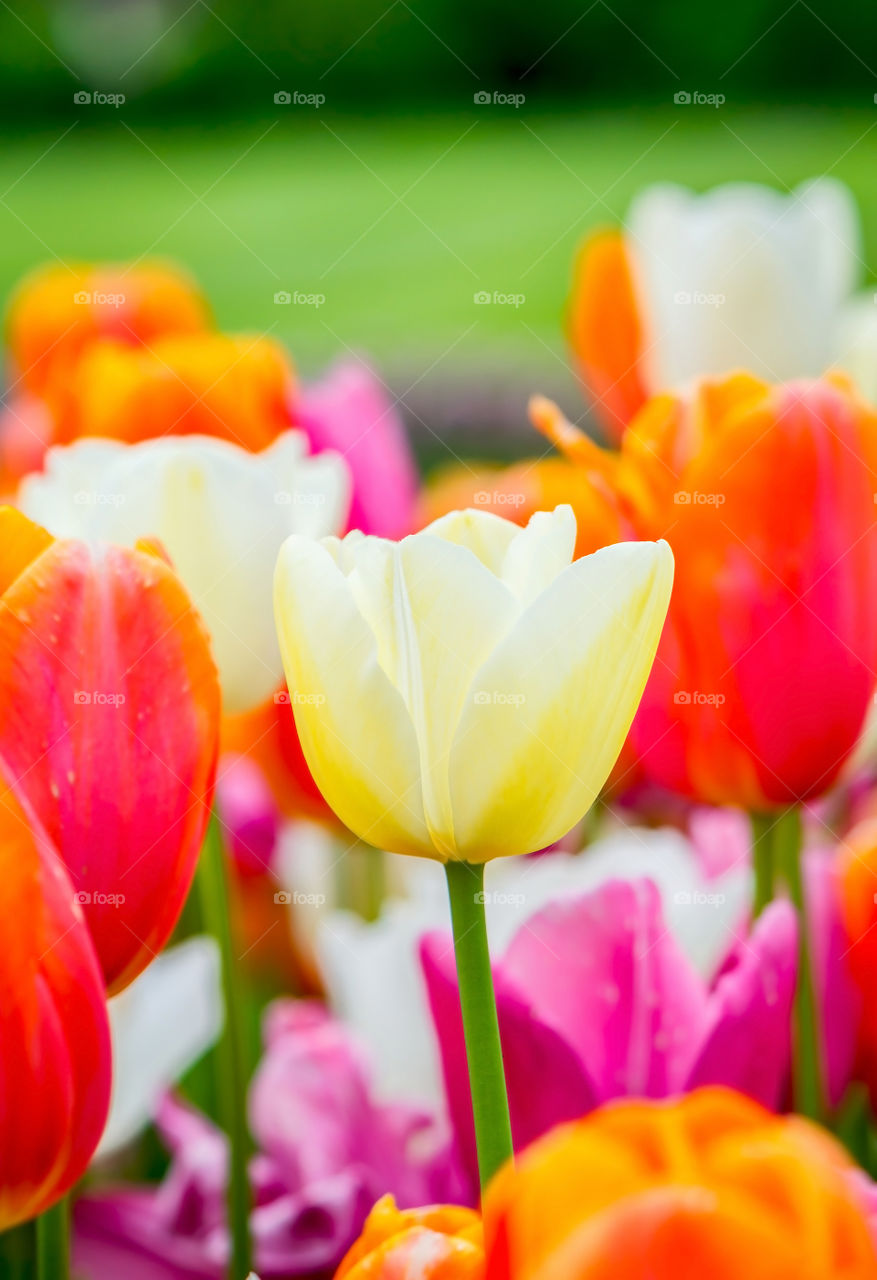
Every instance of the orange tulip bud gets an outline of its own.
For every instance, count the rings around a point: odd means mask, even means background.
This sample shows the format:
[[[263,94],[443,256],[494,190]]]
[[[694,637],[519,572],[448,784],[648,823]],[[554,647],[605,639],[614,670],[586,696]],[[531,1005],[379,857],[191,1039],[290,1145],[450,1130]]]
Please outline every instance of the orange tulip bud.
[[[150,344],[163,334],[200,332],[210,326],[208,305],[196,286],[178,269],[154,261],[126,267],[107,264],[47,265],[27,277],[13,295],[7,318],[7,342],[13,366],[13,376],[22,389],[42,395],[52,382],[67,380],[86,347],[97,339],[110,337],[128,345]]]
[[[731,1090],[707,1087],[669,1103],[642,1101],[610,1105],[577,1122],[560,1127],[524,1151],[515,1168],[505,1167],[488,1187],[483,1206],[488,1280],[570,1280],[703,1280],[864,1280],[877,1274],[877,1251],[849,1181],[846,1154],[821,1130],[797,1117],[779,1117]]]
[[[434,1206],[420,1209],[398,1210],[392,1196],[386,1195],[378,1202],[370,1213],[360,1237],[351,1248],[336,1272],[335,1280],[401,1280],[408,1275],[419,1280],[484,1280],[484,1257],[480,1219],[472,1210],[456,1206]]]

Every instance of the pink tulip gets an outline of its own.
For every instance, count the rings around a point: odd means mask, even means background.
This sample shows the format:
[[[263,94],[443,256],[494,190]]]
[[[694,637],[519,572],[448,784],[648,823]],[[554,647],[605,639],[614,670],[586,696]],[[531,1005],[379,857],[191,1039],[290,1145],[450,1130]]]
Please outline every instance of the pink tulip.
[[[706,1083],[727,1084],[776,1109],[783,1099],[790,1061],[789,1028],[796,973],[796,926],[792,906],[778,901],[766,910],[747,939],[742,939],[710,986],[697,975],[663,922],[658,891],[650,880],[610,882],[572,900],[554,903],[527,920],[495,967],[494,974],[515,1144],[519,1149],[556,1124],[579,1116],[608,1100],[620,1097],[666,1097]],[[450,1111],[469,1170],[475,1172],[474,1136],[452,944],[443,934],[431,934],[422,943],[422,958],[439,1045]],[[710,911],[711,905],[692,903],[691,910]]]
[[[349,526],[370,534],[397,539],[413,531],[418,484],[417,472],[401,416],[387,390],[369,366],[357,360],[346,360],[334,365],[322,379],[301,389],[293,410],[297,425],[307,433],[314,453],[331,448],[343,455],[352,470],[353,494]]]
[[[263,1280],[330,1275],[357,1234],[374,1202],[389,1190],[404,1208],[435,1201],[457,1201],[465,1186],[444,1134],[430,1115],[414,1108],[377,1102],[370,1092],[366,1063],[349,1034],[317,1005],[285,1000],[270,1008],[266,1020],[266,1053],[250,1088],[251,1128],[259,1149],[249,1168],[256,1202],[251,1219],[256,1269]],[[174,1157],[168,1173],[159,1188],[121,1188],[82,1198],[77,1209],[76,1269],[89,1280],[221,1280],[229,1251],[224,1215],[227,1150],[225,1137],[197,1112],[167,1098],[158,1117],[158,1129]]]

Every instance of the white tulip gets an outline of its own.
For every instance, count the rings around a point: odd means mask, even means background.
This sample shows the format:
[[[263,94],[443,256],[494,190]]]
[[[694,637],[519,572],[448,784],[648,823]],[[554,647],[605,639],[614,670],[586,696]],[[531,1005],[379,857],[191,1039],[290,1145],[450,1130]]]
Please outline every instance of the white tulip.
[[[224,1019],[219,950],[213,938],[198,935],[161,953],[129,987],[108,1001],[113,1051],[113,1081],[110,1114],[94,1159],[108,1158],[131,1142],[154,1117],[163,1094],[215,1043],[222,1029]]]
[[[699,375],[722,374],[742,367],[771,382],[819,375],[845,355],[841,345],[856,341],[848,329],[848,305],[861,274],[862,238],[856,206],[847,187],[831,178],[804,183],[788,194],[755,184],[728,184],[699,195],[672,183],[649,187],[634,200],[625,221],[625,237],[646,335],[645,371],[651,391],[676,387]]]
[[[272,616],[272,577],[278,550],[291,532],[314,538],[339,531],[345,521],[349,499],[349,471],[343,459],[330,451],[309,458],[304,434],[288,430],[261,453],[251,453],[225,440],[194,436],[164,437],[132,445],[89,437],[48,452],[44,473],[27,477],[20,491],[20,508],[57,536],[85,537],[131,545],[142,537],[155,537],[162,543],[211,633],[227,712],[243,711],[268,698],[281,682],[282,669]]]

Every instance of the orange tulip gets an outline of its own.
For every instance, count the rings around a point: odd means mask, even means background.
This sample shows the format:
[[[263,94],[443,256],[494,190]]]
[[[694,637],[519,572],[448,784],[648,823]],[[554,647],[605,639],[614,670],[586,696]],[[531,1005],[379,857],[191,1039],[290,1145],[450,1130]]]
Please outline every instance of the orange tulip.
[[[772,387],[742,372],[649,400],[625,432],[618,452],[601,449],[542,398],[532,402],[533,419],[565,456],[551,461],[551,501],[564,495],[583,516],[592,546],[628,538],[667,539],[677,560],[673,596],[658,654],[628,742],[646,776],[669,789],[706,803],[736,805],[763,812],[821,794],[834,780],[860,734],[877,674],[877,526],[873,499],[877,489],[877,417],[838,379]],[[537,491],[542,463],[519,464]],[[483,484],[492,494],[512,483],[509,471],[501,481]],[[525,505],[505,510],[519,520],[528,513]]]
[[[336,1271],[335,1280],[399,1280],[416,1276],[418,1280],[484,1280],[484,1256],[480,1218],[469,1208],[440,1205],[420,1209],[398,1210],[392,1196],[386,1195],[373,1208],[359,1237]]]
[[[45,831],[0,765],[0,899],[2,903],[3,939],[0,957],[0,1232],[44,1211],[64,1195],[85,1171],[99,1140],[106,1119],[110,1095],[110,1041],[103,980],[92,943],[70,881]]]
[[[669,1103],[641,1101],[609,1105],[582,1120],[557,1128],[520,1155],[516,1168],[505,1167],[488,1187],[483,1205],[488,1280],[691,1280],[865,1280],[877,1274],[877,1251],[851,1187],[847,1157],[826,1133],[797,1117],[778,1117],[731,1090],[707,1087]]]
[[[92,343],[82,355],[65,388],[49,388],[58,423],[57,439],[63,444],[81,436],[111,437],[132,443],[164,435],[198,434],[224,438],[252,451],[264,449],[282,431],[292,426],[291,405],[295,377],[282,347],[271,339],[208,333],[161,336],[144,349],[110,339]]]
[[[133,346],[148,345],[163,335],[201,332],[210,326],[209,306],[193,282],[178,269],[161,263],[147,261],[128,267],[103,264],[48,265],[27,276],[12,296],[7,319],[7,344],[12,363],[13,379],[25,390],[41,396],[52,382],[62,382],[68,378],[86,347],[99,338],[110,338]]]
[[[146,550],[55,539],[15,510],[0,508],[0,756],[57,848],[77,891],[111,993],[131,982],[169,938],[192,880],[212,800],[219,730],[219,687],[208,636],[182,585],[164,561]]]
[[[63,424],[69,432],[77,416],[73,395],[74,373],[86,349],[103,339],[132,348],[150,345],[165,335],[199,333],[211,327],[208,304],[193,282],[182,271],[161,263],[147,261],[130,267],[103,264],[53,265],[41,268],[26,278],[14,293],[7,316],[6,335],[11,369],[6,401],[0,414],[0,486],[10,493],[23,474],[40,468],[47,447],[63,438]]]

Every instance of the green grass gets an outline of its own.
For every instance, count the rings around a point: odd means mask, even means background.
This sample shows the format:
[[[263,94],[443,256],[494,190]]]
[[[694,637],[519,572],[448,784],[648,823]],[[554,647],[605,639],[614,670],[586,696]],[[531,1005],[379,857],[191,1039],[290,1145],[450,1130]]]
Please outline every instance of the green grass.
[[[877,250],[877,195],[873,159],[877,106],[870,111],[813,109],[770,111],[675,107],[544,117],[525,109],[475,106],[467,116],[370,122],[280,107],[276,119],[218,128],[127,126],[124,108],[100,131],[80,116],[71,131],[7,139],[0,153],[0,217],[0,290],[5,295],[22,272],[50,256],[126,259],[149,253],[178,258],[204,282],[224,328],[274,332],[289,343],[301,366],[310,372],[346,346],[371,352],[389,372],[475,368],[479,362],[556,371],[564,356],[560,320],[573,248],[587,228],[620,216],[638,187],[663,178],[703,187],[723,180],[745,179],[785,185],[827,171],[849,182],[861,202],[870,252]],[[282,289],[325,294],[324,306],[274,306],[273,294]],[[521,307],[474,305],[478,290],[525,294]]]

